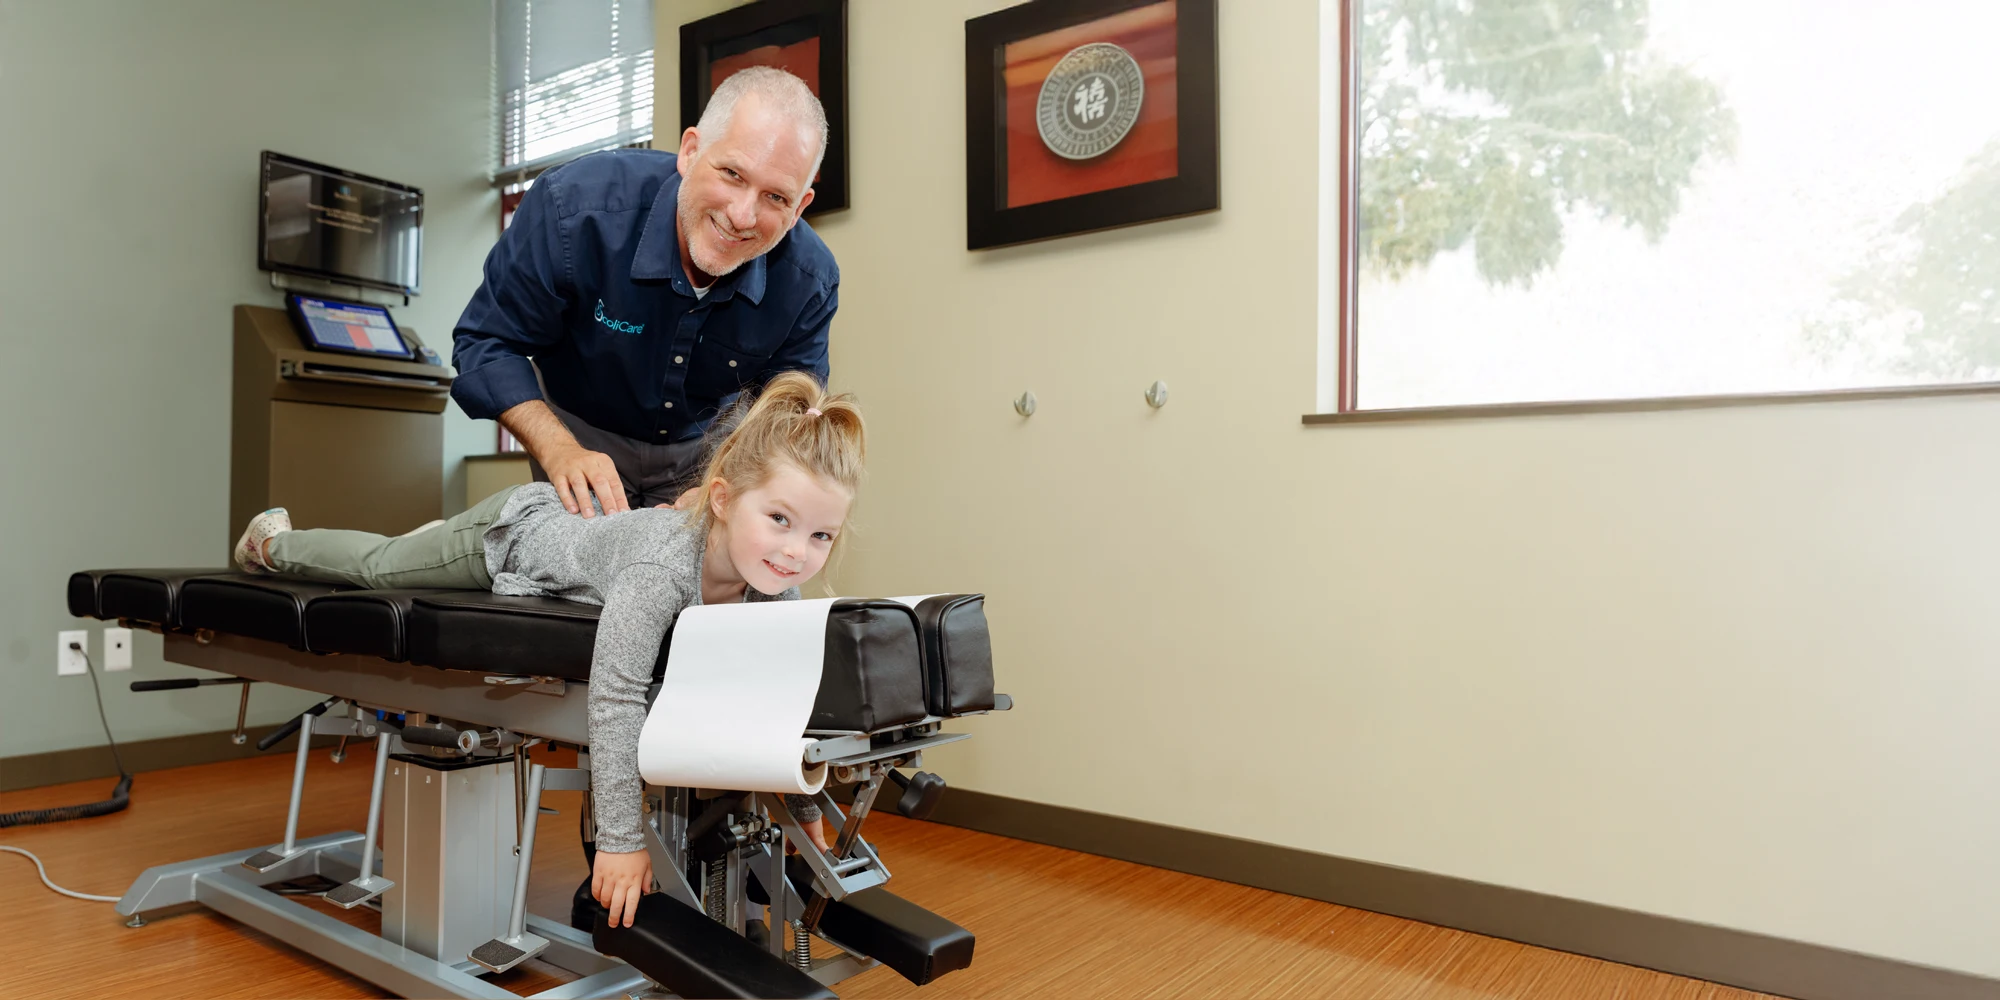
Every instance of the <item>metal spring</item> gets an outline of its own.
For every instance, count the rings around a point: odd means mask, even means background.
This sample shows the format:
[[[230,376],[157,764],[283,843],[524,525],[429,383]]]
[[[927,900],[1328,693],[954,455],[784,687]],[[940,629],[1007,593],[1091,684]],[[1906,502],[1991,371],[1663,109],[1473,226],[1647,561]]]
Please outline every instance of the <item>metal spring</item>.
[[[795,952],[794,961],[797,967],[803,971],[810,972],[812,968],[811,945],[811,931],[801,922],[793,923]]]
[[[718,922],[726,922],[727,918],[727,867],[725,858],[708,863],[706,873],[706,889],[704,900],[707,915]]]

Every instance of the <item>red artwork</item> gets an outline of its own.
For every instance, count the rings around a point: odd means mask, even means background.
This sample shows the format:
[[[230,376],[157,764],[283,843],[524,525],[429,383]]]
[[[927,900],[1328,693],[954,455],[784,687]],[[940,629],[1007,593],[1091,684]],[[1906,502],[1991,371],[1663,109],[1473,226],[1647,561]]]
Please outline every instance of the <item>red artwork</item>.
[[[820,59],[820,38],[816,36],[784,46],[766,45],[715,60],[711,65],[709,88],[711,92],[730,76],[743,69],[753,66],[769,66],[782,69],[800,78],[817,97],[821,92],[819,77]]]
[[[1176,1],[1165,1],[1005,45],[1006,176],[1008,209],[1178,176],[1179,163],[1176,62]],[[1037,127],[1036,110],[1042,83],[1065,54],[1081,45],[1105,41],[1124,48],[1138,63],[1144,76],[1144,98],[1138,119],[1124,139],[1106,153],[1089,160],[1073,161],[1055,155],[1045,145]]]

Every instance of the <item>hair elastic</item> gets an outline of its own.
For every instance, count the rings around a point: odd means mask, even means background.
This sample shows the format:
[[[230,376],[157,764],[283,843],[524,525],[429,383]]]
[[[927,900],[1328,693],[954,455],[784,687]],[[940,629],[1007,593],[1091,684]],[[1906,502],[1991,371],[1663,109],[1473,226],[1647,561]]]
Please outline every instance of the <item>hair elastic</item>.
[[[816,408],[809,408],[805,412],[807,416],[815,417],[822,416],[822,411]]]

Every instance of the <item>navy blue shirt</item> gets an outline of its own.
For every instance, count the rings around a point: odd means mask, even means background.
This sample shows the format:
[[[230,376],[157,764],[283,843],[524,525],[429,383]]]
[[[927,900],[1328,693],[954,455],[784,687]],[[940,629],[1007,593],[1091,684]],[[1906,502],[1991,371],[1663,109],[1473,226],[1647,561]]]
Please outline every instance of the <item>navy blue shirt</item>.
[[[802,370],[827,379],[829,323],[837,308],[838,270],[830,250],[802,220],[773,249],[714,282],[699,300],[681,264],[676,233],[676,201],[681,182],[674,154],[649,150],[617,150],[588,155],[542,176],[524,195],[508,228],[484,262],[484,279],[455,327],[453,398],[471,418],[492,418],[522,402],[543,398],[529,360],[541,371],[550,402],[601,430],[656,444],[696,438],[732,396],[784,370]]]

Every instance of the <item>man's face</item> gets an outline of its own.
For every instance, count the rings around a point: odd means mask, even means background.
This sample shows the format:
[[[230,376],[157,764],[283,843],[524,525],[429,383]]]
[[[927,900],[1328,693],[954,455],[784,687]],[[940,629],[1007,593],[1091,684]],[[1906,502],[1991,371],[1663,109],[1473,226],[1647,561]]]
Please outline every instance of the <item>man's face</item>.
[[[682,177],[677,206],[677,226],[688,257],[701,273],[720,278],[772,248],[789,230],[812,199],[811,174],[816,148],[797,123],[765,109],[757,94],[747,94],[739,99],[728,131],[717,141],[704,141],[693,128],[684,133],[677,167]]]

